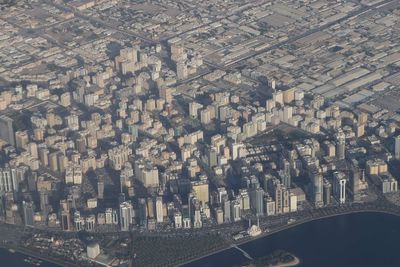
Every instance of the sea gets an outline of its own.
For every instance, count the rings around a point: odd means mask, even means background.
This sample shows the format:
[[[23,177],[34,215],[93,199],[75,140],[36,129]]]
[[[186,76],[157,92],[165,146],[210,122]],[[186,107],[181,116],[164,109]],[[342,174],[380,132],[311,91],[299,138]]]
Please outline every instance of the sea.
[[[400,267],[400,256],[399,252],[400,236],[400,217],[388,214],[378,213],[356,213],[352,214],[341,215],[309,222],[248,242],[239,246],[253,258],[265,256],[277,250],[285,250],[297,256],[302,262],[297,266],[308,267]],[[238,249],[232,248],[183,265],[187,267],[227,267],[246,265],[249,261]]]
[[[61,267],[61,265],[59,265],[49,262],[42,260],[40,260],[40,265],[35,265],[38,261],[37,257],[33,262],[31,261],[32,257],[16,252],[13,253],[6,249],[0,248],[0,267],[31,267],[35,266],[46,267]],[[29,261],[31,262],[27,262],[27,260]]]
[[[400,241],[400,217],[382,213],[355,213],[353,214],[342,215],[308,222],[249,242],[238,246],[254,258],[265,256],[277,250],[285,250],[295,255],[301,260],[300,267],[400,267],[399,245]],[[183,265],[187,267],[233,267],[248,264],[249,260],[238,249],[231,248]],[[24,260],[30,257],[17,252],[13,253],[6,249],[0,249],[0,267],[31,267],[35,265]],[[40,267],[59,267],[61,266],[50,262],[42,261]]]

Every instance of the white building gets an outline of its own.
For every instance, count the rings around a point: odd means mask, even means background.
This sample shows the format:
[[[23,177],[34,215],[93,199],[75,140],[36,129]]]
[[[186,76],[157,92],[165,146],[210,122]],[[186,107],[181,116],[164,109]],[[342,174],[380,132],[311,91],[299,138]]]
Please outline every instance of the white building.
[[[334,175],[334,184],[333,188],[334,194],[340,204],[344,204],[346,200],[346,186],[347,180],[344,173],[339,172],[335,172]]]
[[[400,135],[396,137],[395,140],[395,158],[399,160],[400,160]]]
[[[158,223],[162,223],[163,221],[163,204],[162,197],[157,197],[156,200],[156,219]]]
[[[87,256],[91,259],[93,259],[97,257],[100,253],[100,247],[98,243],[92,243],[87,246]]]

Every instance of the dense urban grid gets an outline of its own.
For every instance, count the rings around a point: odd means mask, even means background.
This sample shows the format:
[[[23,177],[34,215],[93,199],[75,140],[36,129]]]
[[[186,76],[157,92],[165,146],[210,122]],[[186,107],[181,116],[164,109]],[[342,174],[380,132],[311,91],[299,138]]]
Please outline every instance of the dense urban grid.
[[[306,220],[340,213],[370,210],[400,213],[400,194],[397,189],[400,176],[400,2],[396,0],[254,0],[250,1],[228,0],[148,0],[56,0],[16,1],[0,1],[0,223],[1,245],[15,248],[65,265],[150,266],[177,265],[195,258]]]

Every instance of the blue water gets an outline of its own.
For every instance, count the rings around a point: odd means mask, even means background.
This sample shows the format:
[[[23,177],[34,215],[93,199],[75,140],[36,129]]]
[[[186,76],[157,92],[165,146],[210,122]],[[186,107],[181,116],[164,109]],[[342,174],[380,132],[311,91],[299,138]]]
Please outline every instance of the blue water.
[[[399,251],[400,237],[400,217],[378,213],[359,213],[328,218],[307,223],[249,242],[239,246],[254,258],[267,255],[276,250],[282,249],[292,253],[301,259],[301,264],[297,266],[311,267],[400,267]],[[224,267],[239,266],[249,261],[237,249],[230,249],[185,265],[187,267]]]
[[[6,249],[4,249],[0,248],[0,267],[32,267],[37,266],[26,262],[23,260],[29,257],[17,252],[13,253],[10,252]],[[60,265],[59,265],[41,260],[43,261],[42,262],[39,267],[60,267]]]

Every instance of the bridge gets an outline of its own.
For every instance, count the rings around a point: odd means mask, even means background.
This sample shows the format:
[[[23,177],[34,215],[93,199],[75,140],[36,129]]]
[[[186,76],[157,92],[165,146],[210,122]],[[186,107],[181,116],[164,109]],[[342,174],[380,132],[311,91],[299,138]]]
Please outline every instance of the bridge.
[[[254,260],[247,252],[240,248],[235,244],[232,244],[231,247],[236,249],[240,251],[243,255],[244,256],[248,259],[250,260]]]

